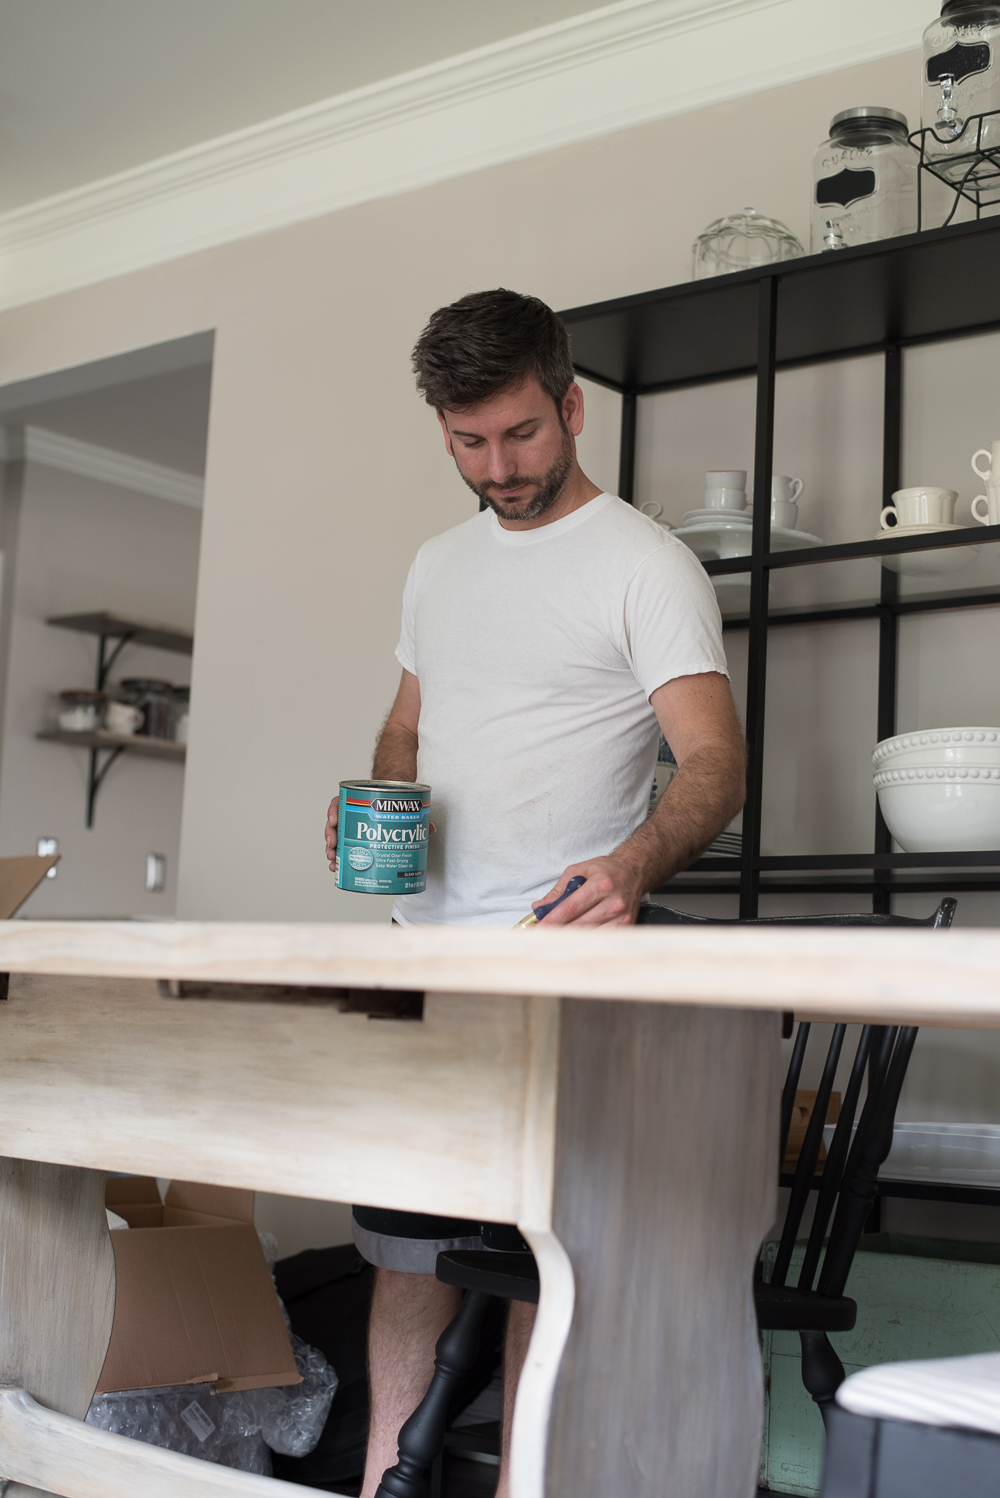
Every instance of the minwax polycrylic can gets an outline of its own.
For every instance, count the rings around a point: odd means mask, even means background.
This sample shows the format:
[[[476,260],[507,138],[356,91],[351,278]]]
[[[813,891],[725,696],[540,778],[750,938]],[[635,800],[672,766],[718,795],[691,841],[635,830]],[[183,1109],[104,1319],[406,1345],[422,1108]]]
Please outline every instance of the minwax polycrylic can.
[[[428,785],[395,781],[356,780],[340,782],[335,880],[338,888],[350,891],[391,895],[419,893],[425,890],[431,790]]]

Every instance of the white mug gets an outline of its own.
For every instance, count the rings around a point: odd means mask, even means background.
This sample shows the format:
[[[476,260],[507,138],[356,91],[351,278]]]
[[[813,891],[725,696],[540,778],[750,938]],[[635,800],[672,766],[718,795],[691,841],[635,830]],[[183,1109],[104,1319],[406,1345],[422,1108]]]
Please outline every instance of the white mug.
[[[771,505],[771,524],[775,527],[791,530],[796,529],[798,518],[798,507],[795,502],[776,498],[772,498]]]
[[[988,486],[986,494],[977,496],[972,502],[971,507],[973,518],[983,525],[995,525],[1000,524],[1000,487]],[[986,506],[986,514],[981,514],[978,508],[981,504]]]
[[[994,441],[990,449],[980,449],[975,452],[971,460],[971,466],[977,477],[987,485],[992,484],[992,475],[995,470],[1000,478],[1000,441]],[[977,460],[981,457],[985,457],[989,463],[989,468],[984,473],[977,464]]]
[[[707,490],[720,488],[746,490],[747,470],[725,470],[723,471],[706,471],[705,482]]]
[[[107,706],[105,720],[107,729],[114,733],[126,735],[134,734],[142,724],[144,717],[142,710],[129,704],[116,701],[112,701]]]
[[[672,530],[673,526],[669,522],[662,518],[663,514],[663,506],[659,502],[653,501],[647,501],[640,506],[640,512],[652,519],[667,530]]]
[[[794,503],[798,501],[804,489],[804,483],[803,479],[777,475],[773,475],[771,490],[772,502]]]
[[[953,523],[954,507],[958,497],[956,491],[935,487],[914,487],[896,491],[893,495],[893,505],[885,507],[881,512],[880,525],[883,530],[889,530],[899,527],[949,525]]]
[[[747,498],[745,490],[731,487],[719,487],[705,488],[704,507],[710,509],[742,510],[746,508]]]

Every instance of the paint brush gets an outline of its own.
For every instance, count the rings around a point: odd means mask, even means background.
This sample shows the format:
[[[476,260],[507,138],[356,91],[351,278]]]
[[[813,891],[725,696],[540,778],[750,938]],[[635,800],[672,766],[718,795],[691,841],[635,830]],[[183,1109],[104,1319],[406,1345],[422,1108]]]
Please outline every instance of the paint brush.
[[[563,894],[555,900],[539,907],[517,922],[513,929],[529,928],[540,921],[585,883],[585,876],[574,876],[569,882]]]

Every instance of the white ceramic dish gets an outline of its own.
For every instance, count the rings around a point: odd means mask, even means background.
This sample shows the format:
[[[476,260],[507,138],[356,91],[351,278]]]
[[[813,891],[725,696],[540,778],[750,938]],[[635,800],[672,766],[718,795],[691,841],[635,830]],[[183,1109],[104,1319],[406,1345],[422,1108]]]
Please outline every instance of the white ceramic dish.
[[[1000,1124],[908,1122],[895,1124],[891,1150],[879,1174],[890,1179],[936,1181],[971,1185],[1000,1186]],[[827,1125],[824,1129],[825,1144],[829,1150],[835,1125]]]
[[[933,763],[942,765],[1000,765],[1000,728],[974,726],[945,728],[895,736],[877,743],[872,755],[872,762],[876,769]]]
[[[750,555],[752,540],[752,528],[745,523],[728,520],[724,522],[704,523],[680,528],[674,534],[688,545],[702,561]],[[775,552],[820,547],[826,544],[822,539],[800,531],[771,528],[771,550]]]
[[[901,574],[911,576],[940,576],[956,572],[964,567],[979,554],[975,546],[952,549],[887,555],[881,558],[883,567]],[[905,538],[972,529],[959,524],[938,525],[899,526],[880,532],[875,540],[884,540],[888,537],[900,537]]]
[[[738,521],[744,523],[752,523],[752,516],[750,512],[743,510],[731,510],[721,511],[717,509],[697,509],[684,513],[684,524],[695,523],[703,521],[717,522],[721,519],[728,521]]]
[[[749,571],[711,577],[715,589],[721,612],[725,615],[734,616],[743,616],[749,612],[751,579]]]
[[[1000,767],[910,765],[879,770],[873,778],[885,824],[905,852],[983,851],[1000,849]]]

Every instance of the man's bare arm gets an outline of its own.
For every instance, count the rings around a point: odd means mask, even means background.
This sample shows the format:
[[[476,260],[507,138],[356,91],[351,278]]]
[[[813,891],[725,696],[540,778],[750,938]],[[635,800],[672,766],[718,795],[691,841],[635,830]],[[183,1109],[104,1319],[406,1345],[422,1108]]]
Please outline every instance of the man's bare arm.
[[[689,865],[739,811],[745,798],[745,748],[728,680],[716,672],[674,679],[657,689],[649,699],[680,768],[650,818],[610,855],[569,866],[543,902],[559,897],[570,878],[582,873],[587,883],[547,917],[545,924],[633,924],[643,895]]]
[[[411,781],[416,780],[420,691],[417,677],[404,669],[396,697],[378,736],[373,757],[372,775],[375,779]],[[325,831],[326,854],[332,872],[335,867],[339,797],[334,797],[329,808]]]

